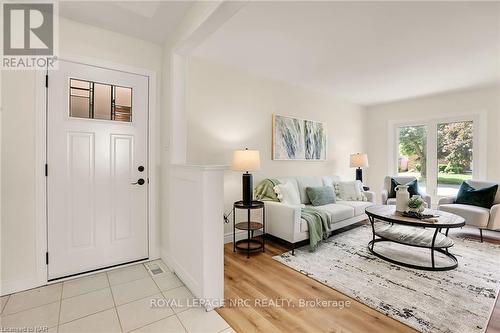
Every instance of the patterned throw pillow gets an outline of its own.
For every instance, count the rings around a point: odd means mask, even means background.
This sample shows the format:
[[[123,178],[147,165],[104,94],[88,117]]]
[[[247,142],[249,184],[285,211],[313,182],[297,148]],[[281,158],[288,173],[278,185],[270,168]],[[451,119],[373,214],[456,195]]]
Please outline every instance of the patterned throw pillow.
[[[337,197],[338,196],[340,195],[340,188],[339,183],[334,183],[333,188],[334,186],[334,191]]]
[[[350,201],[368,201],[368,200],[362,189],[362,183],[358,180],[354,181],[347,181],[338,183],[339,187],[339,198],[343,200]]]

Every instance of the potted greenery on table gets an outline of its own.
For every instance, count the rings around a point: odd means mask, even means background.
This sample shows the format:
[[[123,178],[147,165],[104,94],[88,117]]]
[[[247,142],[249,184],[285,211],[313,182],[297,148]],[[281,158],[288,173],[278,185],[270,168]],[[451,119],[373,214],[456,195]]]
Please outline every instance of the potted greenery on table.
[[[420,213],[424,211],[425,210],[424,203],[424,202],[420,195],[413,195],[408,201],[408,210],[411,212],[415,212]]]

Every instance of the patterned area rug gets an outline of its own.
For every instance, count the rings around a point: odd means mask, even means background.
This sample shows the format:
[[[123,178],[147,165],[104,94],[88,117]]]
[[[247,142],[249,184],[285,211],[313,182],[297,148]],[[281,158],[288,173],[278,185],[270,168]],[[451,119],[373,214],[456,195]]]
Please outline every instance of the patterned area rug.
[[[459,266],[455,270],[440,272],[433,272],[406,268],[391,264],[371,254],[367,248],[367,243],[372,238],[370,226],[364,225],[333,236],[319,246],[316,252],[310,253],[308,245],[295,250],[295,257],[289,252],[272,258],[403,323],[422,332],[485,332],[500,286],[500,246],[467,239],[450,231],[451,236],[455,244],[450,251],[458,258]],[[430,261],[430,250],[413,248],[391,243],[376,243],[375,250],[395,259],[409,259],[413,262],[428,265]]]

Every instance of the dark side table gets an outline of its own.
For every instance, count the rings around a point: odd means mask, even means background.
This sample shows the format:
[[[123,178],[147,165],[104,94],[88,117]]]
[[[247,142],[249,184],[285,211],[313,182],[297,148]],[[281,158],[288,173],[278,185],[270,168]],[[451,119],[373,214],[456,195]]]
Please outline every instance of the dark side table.
[[[265,252],[265,206],[263,201],[252,201],[251,205],[247,205],[242,201],[238,201],[233,204],[233,253],[237,250],[247,252],[247,257],[248,259],[251,253],[262,250],[262,252]],[[247,221],[236,223],[236,209],[242,209],[247,210]],[[262,209],[262,222],[251,221],[251,211],[257,209]],[[241,230],[247,230],[247,238],[242,240],[236,241],[236,229]],[[262,229],[262,233],[261,240],[255,239],[253,237],[254,231],[258,230]]]

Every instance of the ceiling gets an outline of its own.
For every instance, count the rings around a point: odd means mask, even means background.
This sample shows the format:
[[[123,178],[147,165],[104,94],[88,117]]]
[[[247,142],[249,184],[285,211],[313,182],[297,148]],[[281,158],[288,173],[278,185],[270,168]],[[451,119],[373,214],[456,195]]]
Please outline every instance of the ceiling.
[[[82,23],[88,24],[124,34],[145,40],[160,44],[164,44],[174,32],[177,26],[193,3],[189,1],[61,1],[59,4],[59,15]]]
[[[250,2],[195,50],[194,56],[241,69],[250,73],[323,91],[361,105],[369,105],[498,82],[500,75],[500,2],[282,2]]]

